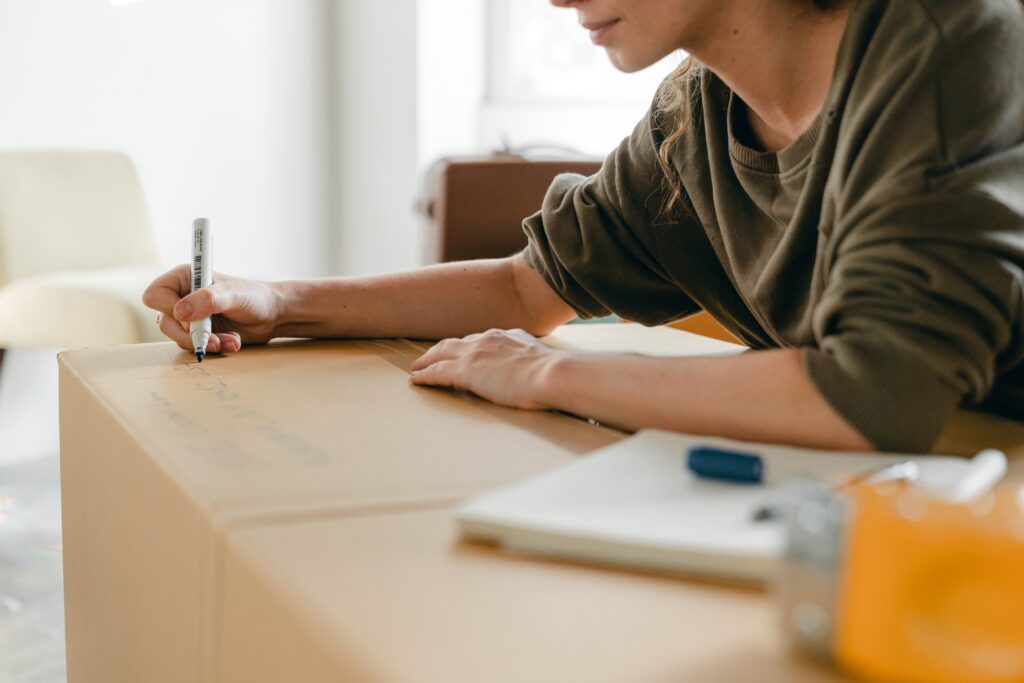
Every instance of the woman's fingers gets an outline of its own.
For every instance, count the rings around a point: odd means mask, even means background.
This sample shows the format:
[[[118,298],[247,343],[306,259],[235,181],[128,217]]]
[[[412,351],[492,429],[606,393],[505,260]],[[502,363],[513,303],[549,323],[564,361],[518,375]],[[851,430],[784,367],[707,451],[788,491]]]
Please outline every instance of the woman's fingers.
[[[441,340],[421,356],[414,361],[410,368],[414,372],[425,368],[440,361],[456,358],[468,342],[466,340],[454,338]]]
[[[182,321],[200,320],[217,314],[231,311],[236,298],[231,288],[216,283],[183,297],[173,308],[173,316]]]
[[[178,320],[168,315],[158,314],[158,323],[161,331],[184,350],[193,351],[194,347],[189,330],[189,324]],[[220,353],[238,351],[241,347],[241,338],[237,332],[219,332],[211,335],[207,343],[207,353]]]
[[[223,285],[218,282],[191,294],[191,270],[189,264],[182,264],[165,273],[154,280],[143,294],[143,303],[150,308],[171,315],[181,321],[189,321],[198,320],[231,310],[236,298],[230,286]]]
[[[464,340],[444,340],[413,364],[410,379],[413,384],[445,386],[472,393],[487,400],[503,405],[528,409],[543,409],[546,405],[539,393],[540,385],[537,380],[555,351],[522,330],[506,331],[492,330]]]
[[[420,370],[432,364],[442,360],[448,360],[459,357],[471,348],[488,349],[500,348],[511,339],[536,341],[534,337],[519,329],[508,331],[497,329],[490,329],[485,332],[471,334],[461,338],[452,338],[441,340],[414,362],[411,367],[412,371]]]
[[[211,339],[216,338],[219,344],[221,353],[240,351],[242,345],[240,333],[235,332],[218,332],[211,335]]]
[[[451,360],[441,360],[431,364],[420,370],[414,370],[410,375],[411,383],[419,385],[450,386],[459,388],[455,382],[455,376],[456,362]]]
[[[183,327],[182,323],[169,315],[160,313],[158,316],[158,324],[162,333],[168,337],[182,348],[188,350],[193,350],[191,339],[187,327]]]
[[[188,324],[208,317],[213,319],[213,333],[208,342],[208,351],[215,353],[240,350],[243,342],[264,343],[273,337],[273,323],[277,314],[271,288],[263,283],[251,282],[214,273],[214,284],[195,292],[190,292],[190,267],[186,264],[168,271],[152,282],[143,295],[143,303],[161,312],[168,319],[159,321],[161,330],[183,348],[189,348]],[[178,322],[178,327],[172,326],[171,321]]]
[[[159,276],[149,285],[143,294],[142,299],[145,306],[161,312],[170,315],[175,306],[181,298],[190,291],[190,277],[191,271],[188,264],[182,264]]]

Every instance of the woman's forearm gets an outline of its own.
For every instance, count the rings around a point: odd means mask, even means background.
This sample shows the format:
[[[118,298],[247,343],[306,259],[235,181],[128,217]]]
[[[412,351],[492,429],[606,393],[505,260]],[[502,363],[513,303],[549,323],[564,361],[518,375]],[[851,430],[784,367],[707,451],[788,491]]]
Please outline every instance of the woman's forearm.
[[[659,358],[628,354],[609,354],[564,352],[553,355],[543,371],[538,374],[536,388],[541,404],[629,430],[652,427],[699,434],[713,434],[747,440],[782,443],[831,449],[874,450],[874,446],[845,422],[818,393],[802,368],[797,349],[751,351],[735,356],[687,358]]]
[[[275,336],[344,337],[402,337],[428,339],[461,336],[491,328],[521,328],[539,335],[545,334],[573,317],[573,312],[519,256],[506,259],[477,260],[437,265],[406,272],[379,276],[276,283],[282,311]]]

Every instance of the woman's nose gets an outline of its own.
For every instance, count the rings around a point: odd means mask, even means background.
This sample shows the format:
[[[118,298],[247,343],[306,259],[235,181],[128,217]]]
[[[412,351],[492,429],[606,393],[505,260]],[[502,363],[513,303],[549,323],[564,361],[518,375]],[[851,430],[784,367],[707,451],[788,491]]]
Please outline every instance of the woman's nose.
[[[580,3],[583,0],[550,0],[551,4],[557,7],[568,8]]]

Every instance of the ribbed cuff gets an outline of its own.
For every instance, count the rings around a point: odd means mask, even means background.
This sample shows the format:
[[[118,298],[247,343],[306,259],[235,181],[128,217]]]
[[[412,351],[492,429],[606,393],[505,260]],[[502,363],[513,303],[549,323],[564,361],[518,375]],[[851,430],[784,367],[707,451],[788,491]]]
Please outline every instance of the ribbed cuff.
[[[608,315],[611,312],[594,302],[594,309],[585,308],[567,296],[568,284],[555,277],[553,272],[548,267],[543,257],[536,248],[532,237],[529,243],[522,253],[527,264],[540,275],[556,294],[569,306],[573,309],[580,318],[585,320]]]
[[[961,399],[954,389],[939,379],[933,370],[910,354],[870,345],[847,342],[834,353],[814,348],[804,348],[801,353],[802,363],[810,379],[822,396],[842,418],[880,450],[913,453],[928,453]]]

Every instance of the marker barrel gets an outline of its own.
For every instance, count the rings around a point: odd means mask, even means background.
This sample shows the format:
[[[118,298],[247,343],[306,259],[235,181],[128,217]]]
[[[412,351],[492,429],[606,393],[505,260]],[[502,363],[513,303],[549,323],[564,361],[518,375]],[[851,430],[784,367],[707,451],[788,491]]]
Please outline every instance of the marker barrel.
[[[193,222],[192,241],[192,268],[191,289],[193,293],[212,284],[212,267],[210,259],[210,221],[205,218],[198,218]],[[190,322],[190,333],[197,356],[200,360],[205,353],[209,338],[212,333],[212,322],[210,317]]]

